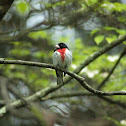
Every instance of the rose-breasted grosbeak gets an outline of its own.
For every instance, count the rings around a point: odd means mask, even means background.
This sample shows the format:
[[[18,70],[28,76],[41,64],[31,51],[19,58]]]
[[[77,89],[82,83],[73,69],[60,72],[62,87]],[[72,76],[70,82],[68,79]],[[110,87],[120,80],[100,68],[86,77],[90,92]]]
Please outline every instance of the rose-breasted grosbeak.
[[[56,66],[58,66],[66,70],[67,70],[67,69],[70,65],[72,61],[72,54],[66,44],[62,43],[60,43],[55,46],[56,47],[53,54],[53,64]],[[56,70],[57,80],[57,84],[63,84],[63,72],[62,71]],[[65,72],[64,75],[65,77]]]

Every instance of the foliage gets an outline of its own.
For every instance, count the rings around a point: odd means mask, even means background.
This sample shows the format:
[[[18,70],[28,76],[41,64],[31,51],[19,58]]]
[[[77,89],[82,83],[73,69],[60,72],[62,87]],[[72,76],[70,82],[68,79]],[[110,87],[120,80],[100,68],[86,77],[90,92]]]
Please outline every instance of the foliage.
[[[118,121],[110,117],[106,117],[107,120],[111,120],[116,126],[125,126],[125,124],[122,124]]]
[[[90,56],[94,53],[108,44],[112,43],[122,35],[126,35],[126,5],[122,1],[110,0],[49,0],[36,0],[38,1],[30,0],[16,0],[12,6],[9,11],[8,18],[5,17],[4,21],[0,25],[1,28],[0,33],[1,38],[0,43],[0,56],[9,59],[13,59],[33,61],[52,64],[52,56],[55,44],[61,42],[65,42],[69,47],[72,52],[73,56],[73,61],[71,66],[69,70],[73,71],[77,68]],[[92,119],[91,113],[94,113],[97,119],[102,120],[107,114],[109,122],[113,122],[117,125],[123,126],[116,120],[122,120],[125,114],[124,107],[122,110],[116,106],[116,104],[111,107],[110,103],[103,101],[98,98],[90,97],[83,97],[78,96],[73,98],[62,98],[49,100],[46,102],[42,102],[41,105],[44,109],[48,109],[52,112],[56,113],[61,120],[64,115],[65,111],[71,115],[70,118],[74,124],[75,119],[75,125],[82,126],[84,122],[80,122],[72,115],[77,115],[76,112],[80,112],[77,117],[82,117],[81,114],[85,115]],[[0,65],[0,76],[4,77],[8,79],[10,85],[14,85],[22,95],[21,97],[28,96],[39,90],[44,89],[56,84],[56,78],[55,71],[50,69],[41,68],[25,66],[9,65]],[[125,46],[125,41],[124,43],[115,47],[103,55],[99,56],[98,58],[81,70],[80,75],[84,77],[87,83],[91,86],[96,89],[107,76],[118,59]],[[106,82],[104,86],[101,89],[104,91],[121,91],[126,90],[126,77],[126,68],[125,70],[126,62],[126,56],[123,56],[121,60],[115,69],[114,72]],[[61,93],[76,91],[83,91],[87,92],[75,80],[71,80],[67,85],[63,86],[63,89],[55,91],[54,93]],[[113,100],[123,102],[126,100],[126,96],[114,96],[109,98]],[[33,106],[32,110],[34,115],[40,119],[43,115]],[[62,111],[62,112],[56,107],[50,108],[51,105],[55,105],[59,107]],[[117,108],[119,116],[116,116],[117,111],[113,109],[114,107]],[[85,125],[91,122],[85,119]],[[33,27],[29,27],[29,24],[34,24],[35,21],[35,25]],[[9,91],[10,94],[16,98],[12,91]],[[107,111],[103,112],[104,108]],[[99,119],[99,114],[101,118]],[[21,89],[18,87],[22,87]]]
[[[17,2],[16,7],[17,12],[21,15],[23,15],[28,14],[30,9],[29,6],[28,2],[25,1],[25,0],[21,0]]]

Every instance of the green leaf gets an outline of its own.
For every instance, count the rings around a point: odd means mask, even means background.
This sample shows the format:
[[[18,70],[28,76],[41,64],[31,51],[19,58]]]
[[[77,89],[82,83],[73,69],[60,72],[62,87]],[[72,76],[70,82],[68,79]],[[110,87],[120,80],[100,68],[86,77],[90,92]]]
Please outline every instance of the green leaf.
[[[109,117],[104,117],[108,120],[111,121],[117,126],[125,126],[123,125],[117,120],[113,118]]]
[[[116,29],[116,32],[122,35],[125,35],[126,34],[126,30],[124,29]]]
[[[98,45],[103,41],[104,37],[104,35],[99,35],[94,38],[94,39],[97,45]]]
[[[126,45],[126,41],[124,41],[123,44]]]
[[[113,13],[111,12],[115,11],[119,12],[126,11],[126,5],[124,4],[119,3],[117,2],[113,3],[109,2],[105,2],[102,4],[102,8],[105,8],[108,13]]]
[[[114,10],[119,12],[126,11],[126,5],[125,4],[121,4],[121,3],[116,2],[114,3],[113,3],[115,7]]]
[[[126,22],[126,20],[125,16],[121,16],[116,18],[121,22]]]
[[[117,37],[116,35],[111,35],[110,37],[106,37],[106,41],[109,43],[110,43],[118,38]]]
[[[95,30],[91,31],[91,36],[95,34],[95,33],[99,31],[99,29],[93,29]]]
[[[42,31],[38,31],[36,32],[32,32],[28,34],[28,37],[32,38],[36,40],[41,38],[46,39],[44,38],[48,38],[48,34],[46,32]]]
[[[105,2],[100,6],[105,9],[106,9],[106,12],[109,13],[113,12],[113,8],[116,7],[110,2]]]
[[[34,53],[34,56],[38,58],[42,58],[47,55],[45,53],[41,51],[38,51]]]
[[[107,26],[102,29],[104,29],[108,31],[109,31],[113,30],[122,35],[125,35],[126,34],[126,30],[124,29],[119,29],[112,27]]]
[[[29,11],[29,6],[27,2],[22,1],[18,3],[17,2],[16,8],[18,13],[22,15],[25,14],[27,14]]]
[[[90,5],[89,6],[98,2],[98,0],[86,0],[86,4]]]
[[[10,51],[11,55],[19,57],[19,56],[24,57],[30,55],[30,51],[27,49],[14,49]]]
[[[107,26],[105,27],[104,28],[104,29],[109,31],[110,30],[116,30],[114,29],[116,28]]]

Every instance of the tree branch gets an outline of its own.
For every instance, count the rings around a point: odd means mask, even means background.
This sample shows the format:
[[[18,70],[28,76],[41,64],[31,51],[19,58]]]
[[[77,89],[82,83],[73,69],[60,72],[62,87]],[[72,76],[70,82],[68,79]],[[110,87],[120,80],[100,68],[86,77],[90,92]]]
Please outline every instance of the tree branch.
[[[122,91],[118,92],[120,91],[116,92],[104,92],[96,90],[90,87],[84,80],[85,79],[76,74],[69,71],[65,71],[66,73],[74,78],[79,81],[82,86],[91,92],[92,92],[98,95],[107,95],[105,96],[109,95],[107,96],[114,95],[126,95],[126,92],[124,91],[120,92]],[[64,85],[55,85],[57,86],[52,86],[43,90],[41,90],[30,96],[26,98],[25,97],[25,101],[29,102],[37,100],[41,100],[42,97],[43,99],[43,97],[48,95],[50,93],[58,89],[62,86]],[[7,60],[8,61],[2,60],[4,61],[0,61],[0,63],[13,64],[27,65],[34,66],[45,67],[49,68],[56,69],[63,71],[63,70],[59,68],[49,64],[39,63],[30,62],[26,61],[20,61],[20,60],[15,62],[15,60],[13,61],[12,59],[11,61]],[[13,106],[13,108],[17,108],[25,105],[24,101],[20,100],[16,100],[16,101],[8,105]],[[0,117],[1,117],[7,113],[8,112],[7,107],[8,106],[5,106],[1,108],[0,111]]]
[[[108,51],[116,46],[120,44],[124,41],[126,40],[126,35],[124,35],[120,37],[114,41],[110,44],[108,44],[104,47],[99,50],[93,54],[91,55],[78,66],[73,72],[77,74],[80,73],[81,70],[95,60],[100,56]],[[70,77],[66,78],[67,79],[63,82],[66,83],[67,83],[73,78]]]
[[[95,97],[94,96],[96,97],[98,95],[92,94],[94,93],[89,93],[81,91],[76,91],[78,92],[74,91],[75,92],[71,91],[73,92],[58,93],[57,95],[57,93],[55,94],[49,95],[45,97],[41,98],[41,101],[44,101],[52,99],[53,101],[53,99],[64,98],[68,98],[81,96],[81,97],[85,96],[89,96],[87,97],[91,96]],[[126,108],[126,104],[119,101],[116,101],[107,97],[102,96],[98,96],[101,100],[102,99],[107,102],[111,104],[114,104],[120,106],[118,107]],[[0,103],[2,106],[1,107],[5,105],[5,102],[4,101],[0,101]]]
[[[114,104],[120,106],[118,107],[126,108],[126,104],[119,101],[116,101],[107,97],[101,96],[96,95],[92,93],[82,92],[84,91],[79,91],[73,92],[72,90],[72,92],[58,93],[60,94],[55,93],[57,94],[48,95],[48,96],[41,99],[43,101],[50,100],[50,99],[65,98],[75,97],[82,96],[97,96],[101,99],[102,99],[107,102],[111,104]]]
[[[69,71],[65,71],[65,73],[71,76],[71,78],[75,78],[78,82],[79,81],[82,86],[90,92],[91,92],[99,96],[104,95],[104,96],[119,95],[126,95],[126,91],[119,91],[109,92],[105,92],[97,90],[96,90],[91,87],[85,82],[84,78],[76,74],[77,73],[79,73],[85,66],[89,64],[101,55],[103,54],[112,48],[123,42],[126,38],[126,35],[125,35],[123,36],[122,36],[116,40],[112,43],[106,46],[95,53],[82,63],[79,67],[79,68],[74,71],[75,73]],[[58,67],[54,66],[51,64],[42,63],[34,62],[25,61],[17,60],[0,60],[0,64],[11,64],[24,65],[38,67],[48,68],[55,69],[62,71],[64,71],[64,70]],[[24,99],[28,102],[30,101],[34,101],[38,99],[40,100],[42,98],[46,96],[50,93],[53,92],[63,86],[64,85],[55,85],[57,86],[52,86],[43,90],[41,90],[30,96]],[[9,105],[13,106],[15,108],[20,107],[26,104],[21,100],[17,100]],[[8,112],[6,106],[5,106],[0,109],[0,117],[4,115]],[[64,82],[66,83],[71,79],[68,79]]]
[[[51,28],[51,27],[56,25],[56,23],[52,21],[48,22],[50,21],[43,21],[39,23],[32,27],[28,29],[22,30],[23,31],[19,30],[19,31],[17,29],[17,32],[20,32],[18,34],[14,36],[9,36],[7,35],[2,37],[1,35],[0,43],[8,43],[8,42],[20,40],[23,36],[28,34],[28,33],[41,30],[45,30]],[[36,29],[42,25],[46,25],[47,26],[42,28],[38,30]],[[6,32],[5,34],[8,34],[15,31],[9,31],[11,32]],[[3,34],[5,33],[1,33]]]
[[[82,86],[89,91],[96,94],[105,95],[124,95],[126,92],[117,92],[119,91],[113,92],[104,92],[96,90],[92,88],[85,82],[83,77],[80,76],[75,73],[69,71],[65,71],[62,69],[51,64],[42,63],[34,62],[27,61],[17,60],[0,60],[0,64],[12,64],[23,65],[34,66],[46,68],[56,69],[62,71],[67,73],[65,74],[67,74],[74,78],[78,81],[79,81]],[[47,93],[54,90],[55,88],[51,88],[53,89],[47,91]],[[61,87],[62,86],[64,85],[59,85],[61,86],[57,86],[56,85],[56,89]]]
[[[82,86],[89,91],[95,94],[100,95],[110,96],[113,95],[126,95],[126,91],[122,91],[108,92],[99,91],[92,88],[84,81],[84,78],[74,73],[69,71],[65,71],[66,73],[67,74],[74,78],[78,81],[79,81]],[[23,65],[34,66],[46,68],[56,69],[59,70],[64,71],[64,70],[58,67],[56,67],[50,64],[41,63],[33,62],[26,61],[16,60],[0,60],[0,64],[12,64]],[[29,102],[34,101],[39,99],[39,100],[44,97],[48,95],[49,93],[53,92],[63,86],[64,85],[55,85],[57,86],[52,86],[43,90],[41,90],[38,92],[37,92],[34,94],[26,98],[25,97],[25,101]],[[12,106],[14,108],[20,107],[25,105],[25,102],[21,100],[17,100],[14,102],[9,104],[9,106]],[[0,117],[4,115],[8,112],[7,107],[8,106],[5,106],[1,108],[0,111]]]
[[[74,91],[70,92],[72,91],[69,92],[61,93],[56,94],[58,93],[50,95],[49,95],[43,98],[40,99],[43,101],[51,99],[64,98],[74,97],[83,96],[96,96],[96,95],[92,93],[88,93],[83,91],[76,91],[78,92]]]
[[[119,63],[122,58],[126,53],[126,49],[125,47],[121,54],[119,58],[115,64],[112,68],[108,75],[101,83],[97,88],[99,90],[103,87],[113,73]]]
[[[126,108],[126,104],[119,101],[116,101],[106,97],[100,96],[98,97],[106,101],[107,102],[111,103],[112,104],[118,105],[119,107]]]
[[[38,67],[49,68],[59,70],[64,72],[70,76],[75,79],[79,82],[80,82],[81,85],[90,92],[94,93],[98,95],[107,95],[105,96],[114,95],[125,95],[126,93],[126,91],[121,91],[109,92],[105,92],[94,89],[86,83],[86,82],[83,77],[80,76],[75,73],[68,71],[64,71],[64,69],[62,69],[51,64],[42,63],[34,62],[27,61],[17,60],[0,60],[0,64],[12,64],[21,65],[34,66]],[[55,87],[48,90],[47,89],[46,95],[51,92],[61,87],[62,86],[64,85],[59,85]]]
[[[0,22],[10,7],[14,0],[0,0]]]

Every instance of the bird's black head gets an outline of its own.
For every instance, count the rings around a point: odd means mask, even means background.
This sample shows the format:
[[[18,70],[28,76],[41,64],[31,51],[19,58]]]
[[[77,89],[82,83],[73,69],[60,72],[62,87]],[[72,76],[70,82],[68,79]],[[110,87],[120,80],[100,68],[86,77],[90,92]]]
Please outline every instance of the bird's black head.
[[[58,44],[61,50],[63,48],[68,48],[66,44],[64,43],[60,43]]]
[[[56,49],[61,49],[65,48],[69,49],[65,43],[59,43],[55,46],[55,50],[54,51],[58,50]]]
[[[60,43],[55,46],[57,48],[54,50],[66,48],[68,49],[67,45],[64,43]]]

